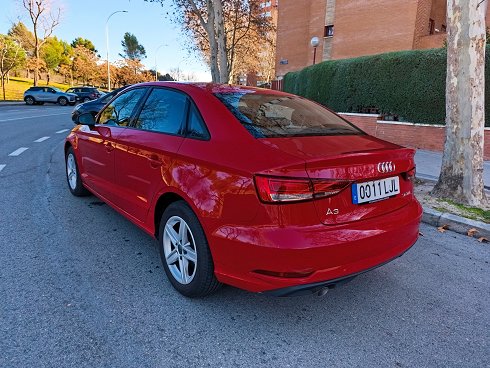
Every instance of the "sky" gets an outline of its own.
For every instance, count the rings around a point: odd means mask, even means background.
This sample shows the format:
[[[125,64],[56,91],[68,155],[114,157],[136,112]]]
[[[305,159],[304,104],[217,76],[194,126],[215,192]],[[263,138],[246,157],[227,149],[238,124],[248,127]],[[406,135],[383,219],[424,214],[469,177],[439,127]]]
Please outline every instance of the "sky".
[[[109,19],[109,58],[112,63],[121,58],[117,55],[122,52],[121,42],[126,31],[132,33],[145,48],[147,57],[141,61],[149,69],[155,69],[155,61],[160,73],[167,73],[172,68],[179,68],[181,73],[194,73],[199,81],[211,81],[209,69],[200,56],[195,52],[189,52],[187,45],[193,43],[182,31],[180,25],[172,21],[172,0],[164,0],[164,7],[158,2],[153,3],[142,0],[50,0],[62,9],[62,17],[60,25],[56,27],[53,34],[59,38],[70,43],[77,37],[87,38],[93,42],[102,59],[106,60],[106,41],[105,28],[107,19],[112,12],[126,9],[129,13],[116,13]],[[21,0],[0,0],[0,34],[6,34],[11,25],[19,20],[25,23],[32,32],[32,25],[26,10],[21,6]]]

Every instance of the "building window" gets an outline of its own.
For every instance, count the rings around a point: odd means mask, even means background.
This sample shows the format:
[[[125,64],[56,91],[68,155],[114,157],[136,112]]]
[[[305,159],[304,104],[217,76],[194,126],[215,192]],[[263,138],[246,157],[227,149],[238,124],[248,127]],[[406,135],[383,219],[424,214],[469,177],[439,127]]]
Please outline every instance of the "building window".
[[[435,23],[434,19],[429,19],[429,34],[432,35],[435,33]]]
[[[324,37],[332,37],[334,34],[334,26],[332,25],[326,25],[324,29]]]
[[[447,26],[443,24],[441,27],[441,31],[444,33],[448,32],[447,31]]]

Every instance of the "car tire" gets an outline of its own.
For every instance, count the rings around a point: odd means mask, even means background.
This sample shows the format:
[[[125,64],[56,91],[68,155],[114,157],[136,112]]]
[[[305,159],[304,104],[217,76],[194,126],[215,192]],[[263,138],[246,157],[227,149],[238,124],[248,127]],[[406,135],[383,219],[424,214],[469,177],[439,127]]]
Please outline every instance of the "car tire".
[[[31,96],[26,96],[24,99],[25,103],[28,105],[34,105],[36,103],[35,99]]]
[[[162,215],[159,230],[159,251],[165,272],[171,284],[178,292],[187,297],[203,297],[211,294],[217,290],[221,285],[214,275],[214,265],[208,243],[202,227],[197,217],[190,207],[183,201],[178,201],[169,205]]]
[[[86,98],[83,98],[82,102],[84,103],[92,100],[88,97],[84,97]]]
[[[68,103],[68,99],[64,97],[60,97],[58,100],[59,105],[64,106],[66,106]]]
[[[70,191],[73,195],[78,197],[90,195],[90,193],[83,185],[77,163],[73,148],[70,146],[66,152],[65,159],[66,176],[68,185]]]

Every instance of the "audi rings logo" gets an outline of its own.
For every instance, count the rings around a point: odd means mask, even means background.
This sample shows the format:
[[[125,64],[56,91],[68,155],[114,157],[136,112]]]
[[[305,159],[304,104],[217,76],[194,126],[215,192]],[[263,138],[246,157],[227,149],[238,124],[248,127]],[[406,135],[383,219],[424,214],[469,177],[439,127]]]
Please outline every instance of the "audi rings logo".
[[[380,173],[390,173],[395,171],[395,165],[394,163],[390,161],[391,162],[382,162],[378,163],[377,167],[377,171]]]

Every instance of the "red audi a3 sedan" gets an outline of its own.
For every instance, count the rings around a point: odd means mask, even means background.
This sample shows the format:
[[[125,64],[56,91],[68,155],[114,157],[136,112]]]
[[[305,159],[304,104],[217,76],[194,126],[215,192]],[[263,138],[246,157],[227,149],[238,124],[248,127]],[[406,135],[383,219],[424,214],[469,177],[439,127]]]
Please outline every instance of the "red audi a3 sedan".
[[[315,292],[322,293],[338,284],[399,257],[416,242],[419,232],[421,207],[414,196],[413,183],[415,172],[414,151],[370,136],[323,106],[297,96],[276,91],[226,85],[156,82],[136,85],[126,89],[105,106],[95,118],[90,113],[80,115],[77,125],[67,137],[65,147],[67,181],[72,194],[79,196],[92,192],[157,240],[164,268],[172,285],[183,295],[191,297],[204,296],[214,291],[223,283],[254,292],[268,292],[274,295],[283,296]]]

